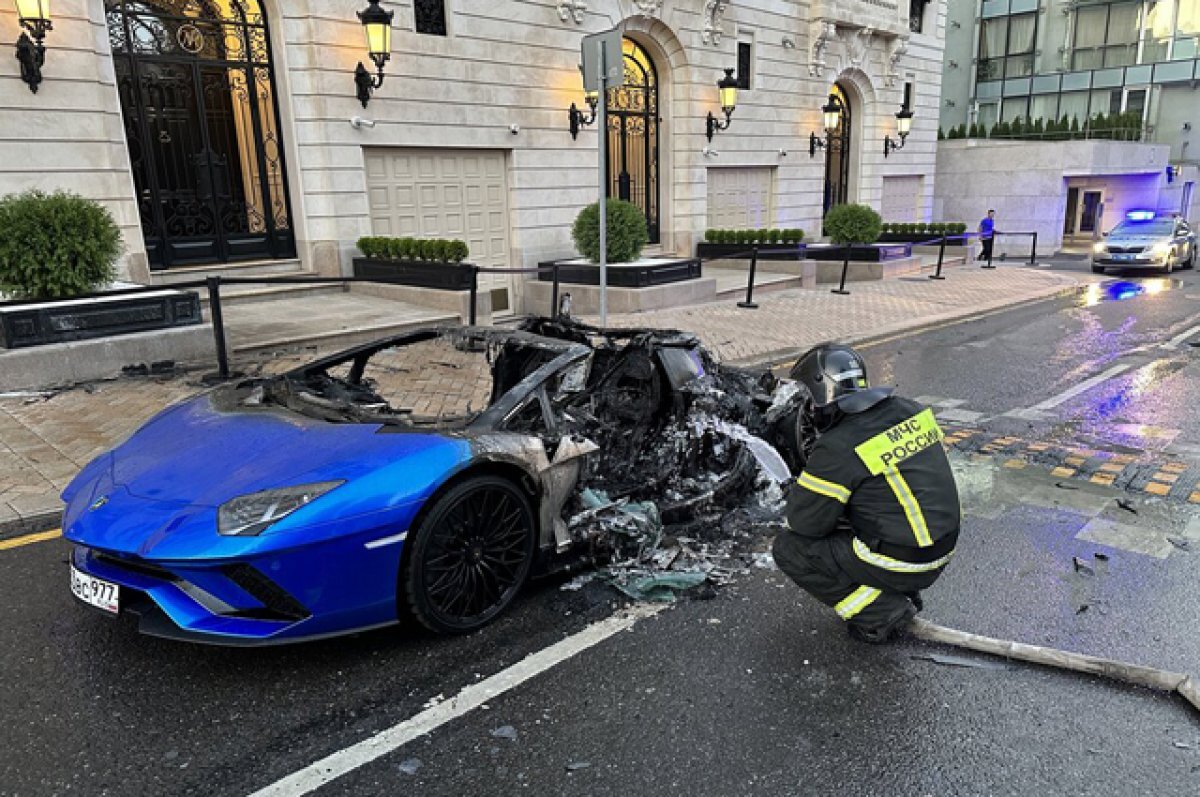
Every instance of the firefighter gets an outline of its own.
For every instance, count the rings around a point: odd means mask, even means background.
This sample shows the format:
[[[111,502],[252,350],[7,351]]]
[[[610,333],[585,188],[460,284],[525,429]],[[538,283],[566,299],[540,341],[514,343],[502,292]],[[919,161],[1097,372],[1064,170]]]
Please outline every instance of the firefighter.
[[[942,444],[943,435],[930,409],[892,394],[891,388],[870,388],[863,359],[850,347],[826,343],[809,351],[797,362],[791,373],[812,395],[814,419],[820,435],[802,472],[788,490],[786,510],[787,529],[774,541],[773,554],[778,566],[798,585],[829,606],[847,623],[851,637],[870,643],[883,643],[895,638],[922,607],[920,592],[934,583],[952,557],[960,527],[960,505],[954,478]]]

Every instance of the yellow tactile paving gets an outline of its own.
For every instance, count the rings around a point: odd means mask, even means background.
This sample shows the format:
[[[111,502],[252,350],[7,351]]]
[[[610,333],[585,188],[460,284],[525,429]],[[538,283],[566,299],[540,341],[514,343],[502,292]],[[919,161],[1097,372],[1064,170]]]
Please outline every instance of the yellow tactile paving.
[[[1028,463],[1023,460],[1013,458],[1004,462],[1004,467],[1014,469],[1023,469],[1027,467]]]
[[[1164,482],[1173,483],[1177,481],[1179,477],[1178,474],[1168,473],[1160,470],[1159,472],[1155,473],[1152,478],[1157,481]]]
[[[1171,491],[1171,485],[1157,482],[1150,482],[1144,489],[1145,491],[1154,495],[1165,496]]]
[[[1065,459],[1066,464],[1076,468],[1077,468],[1085,463],[1087,458],[1079,456],[1070,456]]]
[[[1173,473],[1181,473],[1187,470],[1189,466],[1185,463],[1171,462],[1160,467],[1162,471]]]
[[[1200,503],[1200,491],[1194,491],[1189,497],[1189,502],[1194,503]]]
[[[1106,486],[1111,486],[1114,482],[1116,477],[1115,474],[1109,473],[1097,473],[1092,476],[1089,481],[1095,484]]]
[[[1106,462],[1098,469],[1102,472],[1109,473],[1118,473],[1122,471],[1127,467],[1125,463],[1111,462]]]
[[[1076,473],[1076,469],[1060,466],[1055,468],[1051,471],[1051,475],[1058,477],[1071,477]]]

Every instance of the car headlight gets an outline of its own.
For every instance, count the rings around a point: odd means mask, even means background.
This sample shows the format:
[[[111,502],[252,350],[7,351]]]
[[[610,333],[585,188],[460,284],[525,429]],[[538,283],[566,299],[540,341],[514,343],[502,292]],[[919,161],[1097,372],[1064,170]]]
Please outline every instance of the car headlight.
[[[271,525],[342,484],[345,480],[337,480],[267,490],[234,498],[219,507],[218,512],[218,533],[227,536],[256,536]]]
[[[1103,254],[1107,252],[1107,244],[1103,242],[1099,242],[1093,245],[1093,252],[1096,254]]]
[[[1161,242],[1154,245],[1151,250],[1151,254],[1156,257],[1166,257],[1170,254],[1171,248],[1171,244],[1167,242]]]

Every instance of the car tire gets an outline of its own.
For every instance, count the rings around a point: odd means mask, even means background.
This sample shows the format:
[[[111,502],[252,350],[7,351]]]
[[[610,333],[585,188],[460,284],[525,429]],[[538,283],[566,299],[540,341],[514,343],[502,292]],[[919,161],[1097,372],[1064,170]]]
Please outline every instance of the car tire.
[[[1173,267],[1172,257],[1169,254],[1160,270],[1163,275],[1169,275],[1172,273]]]
[[[1102,266],[1094,265],[1094,263],[1091,267],[1092,273],[1097,274],[1104,274],[1106,269]]]
[[[510,605],[528,578],[535,552],[536,523],[533,509],[526,494],[510,480],[490,474],[467,478],[439,497],[409,539],[410,549],[401,568],[402,593],[413,616],[429,630],[443,634],[462,634],[474,631],[490,623]]]

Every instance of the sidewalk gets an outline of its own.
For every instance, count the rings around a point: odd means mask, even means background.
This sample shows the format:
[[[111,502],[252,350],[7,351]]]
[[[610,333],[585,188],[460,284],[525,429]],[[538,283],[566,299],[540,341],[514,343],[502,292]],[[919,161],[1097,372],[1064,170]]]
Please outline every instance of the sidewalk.
[[[992,271],[968,267],[946,271],[946,280],[938,282],[916,275],[869,283],[850,283],[848,296],[831,294],[825,285],[816,290],[795,289],[761,296],[758,310],[741,309],[730,301],[637,315],[610,316],[610,325],[672,327],[696,332],[726,362],[747,364],[786,359],[819,342],[830,340],[858,343],[981,314],[1075,290],[1090,278],[1012,266],[1001,266]],[[62,510],[58,495],[78,470],[93,457],[116,444],[163,407],[202,390],[197,373],[166,378],[125,378],[42,396],[0,397],[0,538],[54,527]],[[271,371],[299,361],[293,359],[268,365]]]

